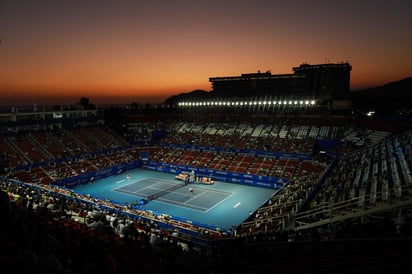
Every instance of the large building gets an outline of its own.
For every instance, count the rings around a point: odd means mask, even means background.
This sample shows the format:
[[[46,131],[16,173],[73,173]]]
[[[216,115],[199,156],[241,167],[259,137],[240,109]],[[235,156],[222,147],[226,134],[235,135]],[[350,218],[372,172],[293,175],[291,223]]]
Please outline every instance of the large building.
[[[334,100],[348,100],[350,97],[350,72],[352,68],[350,64],[346,62],[335,64],[331,63],[312,65],[305,63],[293,68],[294,73],[288,74],[272,74],[270,71],[244,74],[240,76],[214,77],[208,78],[212,85],[212,89],[211,93],[214,97],[227,98],[243,98],[247,97],[262,98],[285,98],[289,99],[298,98],[311,98],[319,100],[327,99]]]

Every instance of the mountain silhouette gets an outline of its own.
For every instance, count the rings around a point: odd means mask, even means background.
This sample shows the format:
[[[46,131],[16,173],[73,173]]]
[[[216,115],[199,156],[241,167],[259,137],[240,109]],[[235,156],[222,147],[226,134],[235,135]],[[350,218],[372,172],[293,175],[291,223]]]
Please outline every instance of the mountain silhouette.
[[[412,110],[412,76],[401,80],[388,83],[384,85],[351,92],[352,104],[354,108],[364,111],[375,111],[384,114],[397,112],[405,110]]]
[[[205,99],[211,98],[210,93],[210,92],[203,90],[198,89],[190,92],[182,93],[181,93],[177,95],[174,95],[168,98],[164,101],[164,104],[170,105],[174,105],[178,103],[177,102],[194,100]]]

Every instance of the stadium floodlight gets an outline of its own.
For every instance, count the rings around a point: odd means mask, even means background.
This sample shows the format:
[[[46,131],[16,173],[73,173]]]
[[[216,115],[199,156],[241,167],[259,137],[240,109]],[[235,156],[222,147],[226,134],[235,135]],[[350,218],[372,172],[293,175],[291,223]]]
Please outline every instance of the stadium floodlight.
[[[277,105],[279,106],[284,105],[285,107],[294,105],[296,106],[300,105],[301,106],[305,105],[306,106],[312,105],[312,106],[316,105],[316,100],[310,99],[302,100],[280,99],[278,100],[261,100],[239,101],[223,101],[225,100],[219,101],[186,101],[176,103],[180,107],[186,107],[219,106],[242,106],[246,105],[252,106],[252,105],[256,106]]]

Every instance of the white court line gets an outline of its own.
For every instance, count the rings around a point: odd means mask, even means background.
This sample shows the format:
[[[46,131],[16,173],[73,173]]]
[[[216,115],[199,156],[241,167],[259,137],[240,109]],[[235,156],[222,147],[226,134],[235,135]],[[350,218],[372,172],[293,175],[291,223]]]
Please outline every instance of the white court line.
[[[236,203],[233,207],[234,208],[238,208],[236,207],[240,206],[241,202]]]
[[[126,180],[121,180],[119,181],[114,182],[116,183],[116,184],[124,182]]]
[[[234,195],[234,192],[231,192],[230,195],[229,195],[223,199],[219,201],[219,202],[215,204],[207,210],[207,212],[209,211],[220,204],[224,202],[223,201],[227,199],[233,195]],[[223,191],[220,193],[229,193],[224,191]]]

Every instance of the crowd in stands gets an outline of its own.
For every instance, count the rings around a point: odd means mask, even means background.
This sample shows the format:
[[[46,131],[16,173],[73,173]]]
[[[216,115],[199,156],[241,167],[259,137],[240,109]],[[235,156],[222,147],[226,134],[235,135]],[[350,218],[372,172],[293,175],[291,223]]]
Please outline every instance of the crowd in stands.
[[[69,196],[61,195],[39,188],[17,185],[2,179],[1,186],[1,209],[3,220],[1,228],[2,248],[0,259],[3,267],[21,273],[39,272],[44,273],[123,273],[137,270],[141,273],[164,273],[168,271],[176,273],[259,273],[270,271],[278,273],[304,272],[309,273],[340,273],[368,271],[383,273],[390,270],[402,273],[410,269],[411,241],[401,237],[399,242],[366,240],[364,244],[359,242],[360,230],[355,227],[347,227],[343,230],[348,237],[346,241],[337,240],[319,241],[321,232],[314,230],[304,234],[285,232],[262,233],[251,237],[238,237],[212,243],[211,248],[199,249],[194,247],[191,241],[180,237],[178,233],[160,229],[156,222],[149,222],[138,219],[88,203],[83,203]],[[370,223],[367,231],[371,232],[371,225],[374,225],[373,231],[385,232],[385,236],[397,233],[390,229],[392,225],[379,221]],[[329,235],[334,235],[335,231],[329,231]],[[371,235],[362,235],[368,239]]]
[[[309,259],[316,262],[327,261],[327,250],[337,255],[332,258],[349,264],[350,258],[346,252],[352,252],[353,257],[361,256],[355,243],[348,245],[338,240],[373,237],[382,238],[410,238],[411,219],[405,212],[401,222],[394,222],[392,216],[372,221],[365,224],[344,220],[339,227],[331,223],[317,226],[313,229],[300,230],[295,227],[297,216],[303,212],[311,212],[301,220],[316,222],[331,218],[330,209],[343,203],[342,212],[350,207],[363,210],[368,207],[378,207],[412,199],[412,135],[410,131],[394,135],[388,134],[376,139],[372,138],[374,132],[347,126],[345,121],[334,126],[315,123],[308,127],[304,124],[281,124],[286,120],[280,119],[266,124],[218,124],[174,123],[167,128],[170,134],[160,142],[149,147],[130,147],[125,140],[104,127],[80,128],[66,132],[35,132],[1,137],[0,148],[9,163],[1,183],[2,209],[5,220],[2,230],[3,249],[1,259],[4,264],[24,273],[40,270],[44,273],[84,273],[88,272],[117,273],[139,269],[144,273],[162,273],[168,271],[179,273],[226,273],[234,270],[238,273],[254,273],[276,270],[280,273],[288,273],[287,264],[300,260],[294,267],[298,270],[323,270],[309,265]],[[193,242],[172,230],[163,230],[157,225],[164,220],[131,218],[128,214],[74,199],[71,192],[62,195],[50,188],[40,188],[12,183],[8,179],[48,186],[54,181],[86,172],[137,159],[142,149],[149,152],[152,161],[170,163],[286,178],[290,181],[235,231],[235,238],[212,234],[208,248],[194,247]],[[285,159],[248,157],[231,152],[190,151],[186,149],[165,147],[160,144],[191,144],[224,148],[283,151],[310,154],[314,160],[302,162]],[[411,247],[404,253],[389,248],[380,254],[367,250],[373,254],[366,262],[355,261],[356,267],[368,271],[357,264],[380,262],[386,271],[391,267],[401,271],[406,267],[410,269]],[[315,152],[316,139],[325,137],[344,140],[334,151],[336,155],[329,157]],[[330,246],[312,246],[311,242],[335,240]],[[315,214],[313,210],[326,207],[330,210]],[[356,139],[344,139],[356,130]],[[333,268],[328,257],[327,274]],[[205,231],[195,227],[203,237]],[[379,261],[386,256],[387,265]],[[273,250],[283,246],[285,251]],[[314,250],[319,251],[316,255],[310,253]],[[48,160],[55,162],[50,167]],[[24,169],[13,169],[25,165]],[[382,243],[386,248],[390,243]]]

